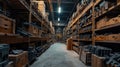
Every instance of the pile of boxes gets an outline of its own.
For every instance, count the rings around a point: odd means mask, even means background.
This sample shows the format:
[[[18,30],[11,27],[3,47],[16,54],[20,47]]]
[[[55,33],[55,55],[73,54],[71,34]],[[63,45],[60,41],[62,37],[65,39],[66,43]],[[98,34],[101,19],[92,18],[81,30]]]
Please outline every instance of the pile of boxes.
[[[9,45],[5,44],[0,44],[0,67],[5,67],[8,63],[9,62],[8,59],[9,49]]]

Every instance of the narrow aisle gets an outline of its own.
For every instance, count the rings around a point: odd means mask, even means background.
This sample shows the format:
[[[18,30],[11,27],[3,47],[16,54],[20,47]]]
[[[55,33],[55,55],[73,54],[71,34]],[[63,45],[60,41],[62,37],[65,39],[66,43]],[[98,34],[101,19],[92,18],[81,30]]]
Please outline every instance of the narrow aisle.
[[[33,67],[87,67],[80,61],[79,60],[78,58],[79,58],[78,54],[73,51],[70,51],[66,50],[66,45],[61,43],[55,43],[55,44],[51,46],[48,50],[39,57],[38,57],[37,61],[36,61],[30,66]]]

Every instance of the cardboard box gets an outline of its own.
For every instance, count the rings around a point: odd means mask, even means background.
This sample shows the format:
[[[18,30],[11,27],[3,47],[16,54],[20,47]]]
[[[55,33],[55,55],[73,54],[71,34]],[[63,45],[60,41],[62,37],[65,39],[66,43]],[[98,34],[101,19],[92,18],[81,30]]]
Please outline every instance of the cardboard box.
[[[11,34],[15,34],[15,21],[14,20],[7,17],[3,15],[0,15],[0,33]]]
[[[28,53],[29,52],[25,51],[24,52],[17,55],[11,55],[13,54],[9,55],[9,60],[12,61],[13,61],[15,67],[24,67],[28,65]]]

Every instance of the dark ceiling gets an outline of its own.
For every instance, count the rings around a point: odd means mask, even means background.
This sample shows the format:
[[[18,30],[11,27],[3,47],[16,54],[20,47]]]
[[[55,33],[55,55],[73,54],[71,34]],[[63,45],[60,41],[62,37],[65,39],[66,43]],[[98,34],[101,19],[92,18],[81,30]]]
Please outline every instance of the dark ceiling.
[[[79,1],[80,0],[50,0],[51,2],[52,7],[53,11],[50,11],[50,4],[46,3],[46,8],[47,12],[49,12],[50,13],[49,18],[49,20],[53,22],[56,32],[59,31],[60,31],[61,28],[61,33],[63,29],[68,23],[69,19],[73,13],[76,9],[76,6]],[[58,8],[60,5],[61,9],[61,13],[59,14],[58,12]],[[58,18],[60,18],[60,20],[58,23]],[[59,22],[59,26],[58,24]],[[47,3],[47,0],[46,1]]]

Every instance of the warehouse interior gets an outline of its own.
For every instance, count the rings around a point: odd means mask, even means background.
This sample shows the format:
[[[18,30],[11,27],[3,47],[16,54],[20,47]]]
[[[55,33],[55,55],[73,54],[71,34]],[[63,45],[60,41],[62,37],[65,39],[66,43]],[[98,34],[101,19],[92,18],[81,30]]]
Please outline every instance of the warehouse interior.
[[[120,0],[0,0],[0,67],[120,67]]]

